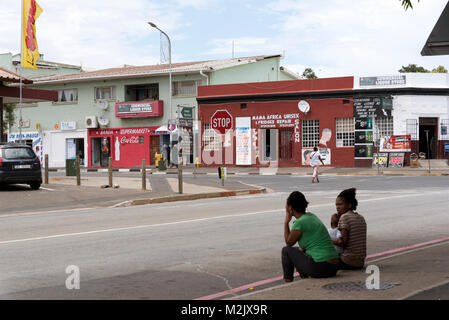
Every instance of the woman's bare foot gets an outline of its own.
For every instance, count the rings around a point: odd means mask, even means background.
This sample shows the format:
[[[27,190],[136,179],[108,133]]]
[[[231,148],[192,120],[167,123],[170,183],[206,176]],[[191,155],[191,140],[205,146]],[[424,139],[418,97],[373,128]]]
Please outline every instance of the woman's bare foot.
[[[313,184],[315,179],[315,178],[313,176],[312,181]]]

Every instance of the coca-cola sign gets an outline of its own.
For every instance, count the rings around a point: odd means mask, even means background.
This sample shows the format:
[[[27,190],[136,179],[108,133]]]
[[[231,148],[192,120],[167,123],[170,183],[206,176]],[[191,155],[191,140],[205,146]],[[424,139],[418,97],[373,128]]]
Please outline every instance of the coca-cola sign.
[[[128,136],[123,136],[122,138],[121,136],[120,143],[123,144],[139,144],[139,138],[138,136],[126,137]]]

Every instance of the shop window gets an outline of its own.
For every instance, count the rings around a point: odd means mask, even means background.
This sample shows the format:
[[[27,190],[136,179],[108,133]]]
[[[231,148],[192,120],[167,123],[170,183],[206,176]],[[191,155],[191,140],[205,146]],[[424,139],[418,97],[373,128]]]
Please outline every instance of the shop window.
[[[406,134],[411,136],[411,140],[418,140],[418,120],[416,119],[407,119],[406,122]]]
[[[221,149],[221,139],[220,135],[217,134],[215,130],[211,128],[211,124],[204,124],[203,141],[204,147],[204,151],[217,151]]]
[[[374,125],[374,144],[378,146],[382,137],[388,137],[394,134],[393,129],[393,117],[377,117],[379,118],[375,118]]]
[[[441,122],[440,136],[440,140],[449,140],[449,119],[442,119]]]
[[[177,82],[173,82],[172,89],[172,96],[196,96],[197,94],[197,87],[203,83],[200,81],[179,81]]]
[[[302,120],[302,147],[305,148],[312,148],[319,145],[319,120]]]
[[[96,87],[95,90],[95,98],[96,100],[101,99],[105,99],[107,100],[112,99],[112,100],[116,99],[116,90],[115,86],[110,86],[108,87]]]
[[[345,147],[354,146],[354,140],[355,136],[354,131],[354,118],[339,118],[337,119],[336,120],[336,147]]]
[[[77,102],[78,100],[78,90],[76,89],[64,89],[58,91],[58,102]]]

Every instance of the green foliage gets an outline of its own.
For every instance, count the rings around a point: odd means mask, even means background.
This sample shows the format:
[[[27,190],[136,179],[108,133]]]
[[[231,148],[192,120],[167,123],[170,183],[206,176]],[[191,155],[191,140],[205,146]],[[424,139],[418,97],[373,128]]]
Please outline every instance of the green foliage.
[[[434,73],[448,73],[448,70],[443,66],[442,65],[438,66],[439,67],[433,69],[431,72]]]
[[[3,127],[6,132],[7,129],[11,129],[14,124],[15,119],[14,110],[16,106],[16,104],[4,104],[3,107],[3,115],[4,113],[3,122]]]
[[[429,73],[430,71],[420,66],[418,66],[415,64],[410,64],[407,66],[402,66],[402,68],[398,71],[401,73]]]
[[[303,78],[310,79],[316,79],[318,78],[312,68],[306,68],[303,73],[302,76]]]
[[[398,1],[402,1],[402,5],[405,9],[406,10],[410,9],[409,8],[413,9],[412,1],[410,0],[400,0]],[[420,0],[418,0],[419,3]]]

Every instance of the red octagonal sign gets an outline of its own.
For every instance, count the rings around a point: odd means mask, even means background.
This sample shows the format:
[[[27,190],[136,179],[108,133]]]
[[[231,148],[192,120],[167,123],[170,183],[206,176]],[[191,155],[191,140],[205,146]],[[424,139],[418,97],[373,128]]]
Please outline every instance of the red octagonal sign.
[[[211,120],[211,127],[219,133],[223,135],[227,133],[231,128],[232,130],[232,117],[230,113],[226,110],[218,110],[212,115]]]

